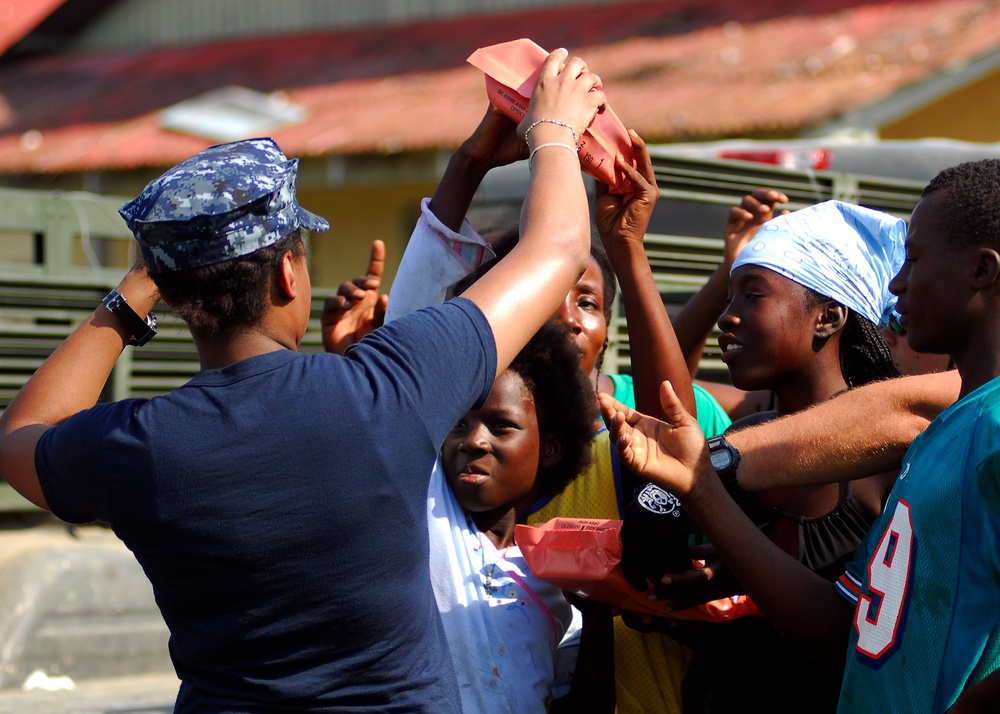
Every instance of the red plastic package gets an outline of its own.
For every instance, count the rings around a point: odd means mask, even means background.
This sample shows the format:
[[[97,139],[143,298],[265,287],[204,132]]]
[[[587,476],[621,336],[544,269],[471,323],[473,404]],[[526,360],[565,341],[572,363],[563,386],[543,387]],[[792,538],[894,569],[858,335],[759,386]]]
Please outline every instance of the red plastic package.
[[[648,599],[652,590],[638,591],[628,583],[619,565],[622,551],[620,531],[622,520],[555,518],[543,524],[516,526],[515,539],[529,567],[536,576],[574,594],[624,610],[655,616],[714,622],[722,622],[759,612],[748,596],[740,595],[724,598],[684,610],[670,611],[670,601]]]
[[[524,118],[541,66],[549,53],[531,40],[522,39],[477,49],[466,61],[485,73],[487,93],[492,104],[509,118],[518,122]],[[583,170],[596,179],[608,185],[611,194],[628,194],[634,192],[634,188],[624,175],[615,168],[615,154],[621,154],[634,168],[636,164],[631,140],[625,127],[610,107],[606,106],[604,111],[598,115],[579,141],[579,156]]]

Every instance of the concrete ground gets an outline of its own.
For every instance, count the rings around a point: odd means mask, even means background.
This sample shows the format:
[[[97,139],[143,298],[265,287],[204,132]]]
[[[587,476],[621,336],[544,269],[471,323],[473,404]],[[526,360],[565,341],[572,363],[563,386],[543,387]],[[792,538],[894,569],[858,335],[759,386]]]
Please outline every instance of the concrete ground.
[[[0,712],[148,712],[171,711],[178,686],[167,651],[168,632],[153,599],[152,590],[135,558],[109,530],[94,525],[71,529],[49,515],[27,516],[22,524],[5,515],[0,530]],[[65,677],[75,685],[74,691],[20,691],[28,677],[56,682]],[[104,694],[110,694],[114,702],[105,703]]]
[[[172,714],[179,682],[173,674],[147,674],[116,678],[83,680],[76,682],[74,690],[58,691],[22,691],[18,689],[0,690],[0,714]]]

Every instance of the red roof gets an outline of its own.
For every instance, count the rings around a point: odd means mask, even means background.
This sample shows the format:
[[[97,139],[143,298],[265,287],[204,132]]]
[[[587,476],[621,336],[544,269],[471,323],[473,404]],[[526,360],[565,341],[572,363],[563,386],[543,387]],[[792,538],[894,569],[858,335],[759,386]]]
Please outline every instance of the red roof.
[[[57,9],[64,4],[67,0],[13,0],[0,4],[0,55],[24,37]]]
[[[848,0],[802,0],[791,15],[780,1],[691,0],[562,8],[343,32],[251,39],[206,45],[100,55],[47,57],[0,69],[0,96],[10,108],[5,126],[0,127],[0,173],[59,172],[171,165],[214,142],[161,129],[156,111],[216,87],[236,84],[268,92],[281,90],[309,112],[307,120],[272,132],[287,154],[298,156],[451,148],[463,140],[487,107],[482,74],[463,61],[475,48],[527,35],[548,49],[566,45],[602,76],[611,105],[626,124],[652,142],[780,133],[789,135],[887,97],[903,87],[972,60],[1000,47],[1000,8],[996,3],[972,0],[929,0],[925,2],[865,3]]]

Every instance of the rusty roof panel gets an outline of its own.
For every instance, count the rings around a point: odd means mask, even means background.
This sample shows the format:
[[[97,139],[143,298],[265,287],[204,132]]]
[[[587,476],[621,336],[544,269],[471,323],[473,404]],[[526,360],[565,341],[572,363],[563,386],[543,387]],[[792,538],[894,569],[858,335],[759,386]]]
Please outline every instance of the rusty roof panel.
[[[903,88],[1000,48],[1000,7],[994,2],[951,0],[905,3],[862,3],[832,0],[798,3],[795,15],[781,14],[777,2],[700,1],[566,8],[290,38],[257,38],[217,44],[97,56],[51,57],[0,70],[0,98],[6,100],[8,119],[0,138],[0,173],[42,173],[171,165],[211,142],[161,129],[155,112],[178,101],[221,86],[240,85],[267,92],[282,91],[308,114],[303,122],[275,130],[274,137],[291,156],[451,149],[466,137],[487,106],[482,75],[463,61],[475,47],[528,35],[546,47],[567,46],[583,55],[604,80],[609,101],[625,123],[653,142],[797,132],[885,98]]]

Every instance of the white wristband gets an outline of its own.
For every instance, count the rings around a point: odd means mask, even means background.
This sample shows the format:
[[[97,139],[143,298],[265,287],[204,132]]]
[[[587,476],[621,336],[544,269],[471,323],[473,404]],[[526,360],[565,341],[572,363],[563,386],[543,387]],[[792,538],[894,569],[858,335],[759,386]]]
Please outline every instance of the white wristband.
[[[541,149],[549,147],[562,147],[576,154],[579,152],[579,148],[570,146],[569,144],[558,142],[549,142],[547,143],[543,143],[532,149],[529,155],[529,163],[536,153]]]

